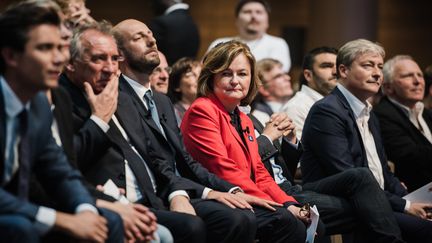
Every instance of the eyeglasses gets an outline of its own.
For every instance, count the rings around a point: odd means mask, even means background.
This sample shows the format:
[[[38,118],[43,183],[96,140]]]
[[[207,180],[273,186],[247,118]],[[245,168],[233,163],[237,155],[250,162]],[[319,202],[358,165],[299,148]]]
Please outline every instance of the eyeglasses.
[[[310,205],[309,203],[305,203],[300,209],[299,214],[300,217],[309,218],[310,216]]]
[[[156,67],[153,71],[154,75],[155,74],[161,73],[164,69],[168,74],[171,74],[172,70],[172,68],[170,67],[166,67],[164,68],[160,67]]]

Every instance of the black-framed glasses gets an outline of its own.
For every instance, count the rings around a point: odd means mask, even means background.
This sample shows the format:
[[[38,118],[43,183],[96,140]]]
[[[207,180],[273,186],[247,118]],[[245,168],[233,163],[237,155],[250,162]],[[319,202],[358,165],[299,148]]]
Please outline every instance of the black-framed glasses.
[[[299,214],[299,216],[307,218],[311,217],[310,216],[310,205],[309,203],[305,203],[300,209]]]

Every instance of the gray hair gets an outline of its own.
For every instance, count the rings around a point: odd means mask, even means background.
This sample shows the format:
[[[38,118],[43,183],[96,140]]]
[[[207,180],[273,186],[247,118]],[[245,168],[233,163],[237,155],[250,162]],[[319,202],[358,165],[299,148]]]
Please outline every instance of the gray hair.
[[[338,67],[342,64],[345,66],[349,67],[357,56],[367,53],[375,53],[380,55],[384,60],[385,54],[384,48],[380,44],[371,42],[371,41],[364,39],[355,39],[357,40],[350,41],[343,45],[338,51],[336,63],[337,67],[337,76],[340,77],[339,69]]]
[[[74,30],[74,32],[70,45],[70,51],[71,61],[75,60],[80,59],[83,51],[81,40],[82,35],[87,31],[90,30],[94,30],[106,35],[114,38],[112,32],[112,24],[107,21],[103,20],[99,22],[96,22],[84,25]]]
[[[408,55],[397,55],[386,61],[383,67],[383,76],[384,80],[383,83],[391,83],[393,82],[394,72],[394,68],[397,62],[403,60],[410,60],[414,61],[412,57]]]

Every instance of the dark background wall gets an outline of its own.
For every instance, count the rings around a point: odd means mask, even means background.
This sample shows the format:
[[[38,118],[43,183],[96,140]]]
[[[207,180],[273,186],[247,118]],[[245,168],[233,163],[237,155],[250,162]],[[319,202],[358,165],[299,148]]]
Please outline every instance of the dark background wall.
[[[432,42],[432,1],[425,0],[291,0],[268,0],[272,8],[269,33],[285,37],[290,45],[294,63],[299,63],[304,51],[319,45],[329,45],[337,47],[349,40],[361,37],[380,42],[385,47],[388,57],[398,54],[410,54],[418,61],[422,68],[432,64],[432,52],[430,46]],[[234,23],[235,19],[233,11],[236,0],[183,0],[191,6],[190,10],[200,29],[201,39],[200,55],[204,54],[210,42],[218,37],[236,35],[236,30]],[[106,19],[116,23],[126,18],[134,18],[147,22],[154,16],[150,8],[149,0],[87,0],[87,5],[96,19]],[[0,9],[4,8],[12,0],[0,0]],[[294,67],[293,72],[297,72],[299,67]]]

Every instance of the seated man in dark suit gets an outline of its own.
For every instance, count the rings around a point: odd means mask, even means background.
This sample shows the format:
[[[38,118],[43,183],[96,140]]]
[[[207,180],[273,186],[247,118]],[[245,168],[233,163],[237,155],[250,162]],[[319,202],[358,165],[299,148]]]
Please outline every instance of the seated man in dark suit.
[[[384,64],[383,71],[384,77],[383,90],[385,97],[381,99],[381,102],[373,109],[380,122],[382,136],[385,150],[389,160],[395,163],[395,173],[407,186],[409,191],[414,190],[432,181],[432,114],[430,110],[425,109],[422,101],[424,96],[425,82],[422,71],[418,65],[410,56],[398,55],[389,60]]]
[[[60,19],[55,8],[41,6],[31,2],[24,2],[10,8],[0,15],[0,50],[1,54],[0,65],[0,117],[1,157],[0,222],[0,238],[9,242],[39,242],[39,237],[51,229],[57,230],[76,239],[103,242],[121,242],[123,238],[123,227],[119,216],[107,210],[97,209],[92,198],[81,183],[79,172],[71,168],[62,150],[56,145],[50,130],[52,115],[45,95],[41,91],[56,87],[58,76],[66,62],[66,58],[61,52],[63,46],[60,39]],[[36,205],[28,201],[28,193],[30,172],[34,172],[48,193],[57,201],[62,211]]]
[[[84,158],[79,162],[79,166],[87,179],[95,185],[105,183],[109,178],[118,186],[125,189],[127,200],[136,203],[141,203],[150,207],[158,218],[158,222],[170,229],[176,242],[203,242],[207,240],[213,242],[235,242],[241,240],[252,241],[255,233],[255,227],[250,217],[251,212],[232,209],[218,202],[209,200],[201,200],[201,197],[208,199],[225,200],[235,206],[244,208],[249,205],[233,195],[208,190],[203,186],[187,179],[177,176],[167,161],[163,154],[153,148],[147,137],[150,132],[146,131],[130,97],[121,92],[117,94],[119,55],[115,41],[111,34],[111,26],[99,23],[94,25],[84,27],[76,32],[71,43],[71,60],[60,82],[67,90],[72,98],[74,115],[73,120],[76,133],[83,129],[89,122],[96,124],[93,128],[87,130],[87,136],[83,135],[82,139],[102,153],[92,159]],[[111,111],[98,115],[101,119],[95,119],[94,115],[95,108],[92,101],[97,96],[106,96],[105,106],[114,107]],[[181,213],[193,210],[190,214]],[[234,187],[227,183],[226,187]],[[172,211],[167,211],[167,206]]]
[[[388,220],[393,220],[392,210],[383,191],[379,187],[372,175],[367,169],[351,169],[329,177],[317,183],[307,183],[302,186],[293,184],[292,175],[296,171],[301,152],[301,144],[297,142],[294,123],[283,113],[275,113],[264,127],[251,113],[249,116],[253,122],[259,148],[259,153],[266,168],[282,190],[296,198],[299,202],[316,204],[320,213],[320,217],[326,226],[327,235],[354,232],[355,242],[363,242],[367,241],[378,242],[395,242],[400,235],[400,231],[396,223],[390,224],[387,221],[383,223],[382,217],[388,217]],[[370,204],[371,199],[376,205]]]
[[[380,134],[379,125],[375,115],[369,112],[372,108],[367,99],[375,94],[379,89],[382,83],[382,76],[383,60],[385,53],[382,47],[369,41],[360,39],[346,43],[339,51],[337,57],[337,73],[339,80],[336,88],[327,96],[313,105],[306,119],[302,137],[303,153],[301,159],[302,176],[305,183],[314,182],[319,182],[327,177],[355,167],[368,167],[380,186],[385,192],[392,207],[404,239],[410,242],[423,242],[432,240],[432,222],[426,219],[426,209],[432,207],[432,204],[422,204],[409,202],[401,198],[407,193],[401,182],[389,170]],[[369,202],[374,205],[374,201]]]

